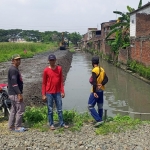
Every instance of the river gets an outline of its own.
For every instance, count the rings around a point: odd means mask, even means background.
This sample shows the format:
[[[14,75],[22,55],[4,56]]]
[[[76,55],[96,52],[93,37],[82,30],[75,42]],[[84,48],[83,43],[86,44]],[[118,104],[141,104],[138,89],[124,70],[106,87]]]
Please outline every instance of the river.
[[[107,109],[107,114],[112,117],[119,113],[123,115],[127,115],[128,114],[133,118],[139,118],[143,120],[149,120],[150,118],[150,114],[135,114],[132,112],[146,113],[150,113],[150,85],[139,79],[124,71],[101,59],[100,61],[100,65],[104,68],[109,79],[109,81],[106,85],[106,89],[104,93],[104,109]],[[67,75],[66,81],[65,84],[65,90],[66,96],[63,100],[63,105],[64,109],[74,109],[80,112],[83,112],[88,110],[87,108],[87,104],[90,92],[91,86],[88,80],[91,75],[91,71],[92,67],[91,62],[91,55],[86,53],[81,52],[77,52],[73,54],[73,57],[71,67]],[[119,112],[122,111],[124,112]]]

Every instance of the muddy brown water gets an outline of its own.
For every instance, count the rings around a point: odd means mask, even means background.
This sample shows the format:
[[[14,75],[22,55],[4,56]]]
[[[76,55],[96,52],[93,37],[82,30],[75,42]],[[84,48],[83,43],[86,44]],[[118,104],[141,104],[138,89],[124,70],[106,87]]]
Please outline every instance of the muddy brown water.
[[[119,113],[123,115],[129,115],[134,118],[139,118],[143,120],[149,120],[150,118],[150,114],[134,114],[133,112],[148,113],[150,113],[150,85],[141,80],[122,70],[113,66],[113,65],[101,59],[100,64],[105,70],[109,78],[109,81],[106,86],[106,89],[104,93],[104,109],[107,109],[108,115],[109,116],[113,116]],[[80,112],[88,111],[87,110],[87,105],[88,99],[90,92],[91,86],[88,81],[91,74],[92,65],[91,64],[91,55],[80,52],[76,52],[73,56],[71,67],[68,74],[67,73],[67,78],[65,84],[65,88],[66,96],[63,100],[63,105],[64,109],[73,109],[73,108]],[[125,111],[125,112],[119,112],[121,111],[119,110],[124,111]],[[126,112],[126,111],[130,111],[131,113]]]

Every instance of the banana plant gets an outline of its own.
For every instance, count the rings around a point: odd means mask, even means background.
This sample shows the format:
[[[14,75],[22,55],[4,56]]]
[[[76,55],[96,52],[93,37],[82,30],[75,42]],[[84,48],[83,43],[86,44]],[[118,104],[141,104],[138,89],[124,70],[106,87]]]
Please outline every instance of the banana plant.
[[[116,54],[118,54],[120,48],[124,48],[129,46],[130,44],[130,31],[129,33],[130,29],[130,13],[134,11],[136,9],[129,7],[131,6],[127,6],[127,8],[128,12],[124,13],[119,11],[114,11],[112,12],[121,16],[119,17],[118,18],[118,19],[116,23],[110,27],[110,31],[106,37],[106,40],[111,47],[112,51]],[[110,41],[109,37],[112,35],[114,35],[115,39]],[[142,5],[142,0],[140,0],[139,3],[138,7],[139,9]]]

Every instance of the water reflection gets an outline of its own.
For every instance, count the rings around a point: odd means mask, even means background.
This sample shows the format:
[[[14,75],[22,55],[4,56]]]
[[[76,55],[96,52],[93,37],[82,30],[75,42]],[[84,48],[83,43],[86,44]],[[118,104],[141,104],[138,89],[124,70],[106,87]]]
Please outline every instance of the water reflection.
[[[109,110],[108,111],[108,116],[113,116],[118,113],[117,110],[131,111],[132,112],[150,113],[150,85],[135,77],[127,73],[122,70],[117,68],[103,60],[100,60],[100,64],[105,70],[109,78],[109,81],[106,86],[106,90],[104,94],[105,103],[104,104],[104,108]],[[92,70],[91,62],[91,58],[90,54],[78,53],[73,54],[72,67],[69,72],[65,83],[66,98],[63,101],[65,109],[70,109],[74,108],[79,111],[86,111],[87,109],[87,104],[90,91],[90,85],[88,81],[91,74],[91,68]],[[150,119],[150,115],[137,115],[131,114],[129,115],[135,118],[139,118],[139,116],[142,120],[146,120]],[[124,115],[129,113],[122,113]]]

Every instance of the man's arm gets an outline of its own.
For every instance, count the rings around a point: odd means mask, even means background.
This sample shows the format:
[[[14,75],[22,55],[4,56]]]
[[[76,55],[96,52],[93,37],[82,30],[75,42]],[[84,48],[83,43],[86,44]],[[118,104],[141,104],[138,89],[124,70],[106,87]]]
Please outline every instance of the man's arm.
[[[63,99],[65,97],[64,86],[64,82],[63,78],[62,67],[60,71],[60,76],[61,88],[61,93]]]
[[[104,85],[108,82],[108,78],[105,72],[104,78],[101,84]]]
[[[43,75],[42,88],[42,96],[45,96],[46,92],[46,84],[47,80],[46,75],[47,77],[46,72],[46,70],[43,71]]]
[[[95,72],[92,72],[93,84],[93,93],[97,92],[96,91],[97,83],[97,76]]]

